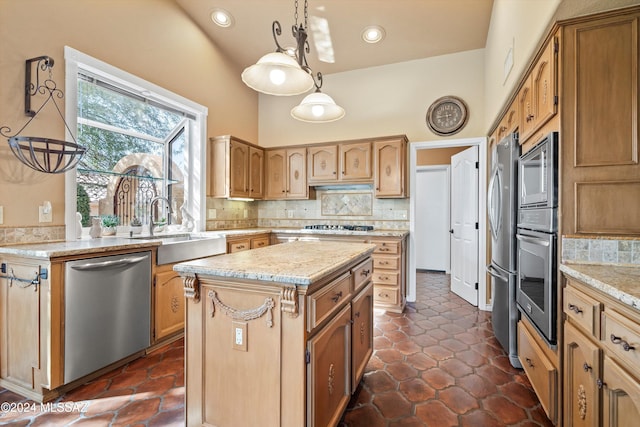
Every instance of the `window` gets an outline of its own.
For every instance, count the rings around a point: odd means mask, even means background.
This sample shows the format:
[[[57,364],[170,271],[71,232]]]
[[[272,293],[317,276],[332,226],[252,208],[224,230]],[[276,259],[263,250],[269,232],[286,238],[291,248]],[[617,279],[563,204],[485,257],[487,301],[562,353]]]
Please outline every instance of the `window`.
[[[154,85],[67,47],[64,52],[67,63],[67,99],[77,99],[76,105],[67,104],[66,116],[76,120],[78,142],[87,147],[87,152],[74,172],[67,174],[66,206],[72,205],[75,209],[67,209],[67,238],[75,235],[75,211],[83,213],[83,227],[90,225],[90,217],[109,215],[116,215],[121,226],[128,226],[134,217],[148,226],[151,216],[158,223],[164,218],[166,223],[181,226],[183,213],[194,218],[198,230],[203,228],[199,222],[204,196],[204,179],[199,176],[204,169],[203,158],[204,123],[206,116],[206,109]],[[170,215],[165,202],[156,203],[151,213],[151,200],[158,195],[170,201]]]

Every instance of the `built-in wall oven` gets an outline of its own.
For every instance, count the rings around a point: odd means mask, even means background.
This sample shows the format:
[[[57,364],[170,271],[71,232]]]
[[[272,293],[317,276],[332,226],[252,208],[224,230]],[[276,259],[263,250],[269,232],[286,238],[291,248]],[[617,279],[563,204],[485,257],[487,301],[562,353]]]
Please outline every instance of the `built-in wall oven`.
[[[557,199],[558,173],[557,162],[558,134],[554,132],[546,136],[531,149],[521,156],[519,160],[518,189],[519,203],[516,238],[517,242],[517,280],[516,299],[519,310],[527,317],[550,344],[555,344],[557,337],[557,267],[556,263],[557,249]]]

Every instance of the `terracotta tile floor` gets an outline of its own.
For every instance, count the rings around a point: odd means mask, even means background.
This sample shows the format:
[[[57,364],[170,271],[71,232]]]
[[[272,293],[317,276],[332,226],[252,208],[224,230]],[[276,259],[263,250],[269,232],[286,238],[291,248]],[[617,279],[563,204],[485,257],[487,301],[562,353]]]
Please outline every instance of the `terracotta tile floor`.
[[[368,365],[364,380],[354,395],[341,422],[340,427],[415,426],[462,426],[485,427],[512,425],[519,426],[550,426],[526,377],[521,371],[512,368],[492,332],[489,313],[479,311],[449,291],[449,276],[438,273],[418,273],[418,302],[409,305],[403,314],[375,313],[375,352]],[[62,396],[54,403],[75,402],[70,411],[41,411],[38,403],[34,412],[0,412],[0,425],[23,426],[184,426],[183,340],[179,340]],[[0,402],[31,403],[26,399],[0,388]]]

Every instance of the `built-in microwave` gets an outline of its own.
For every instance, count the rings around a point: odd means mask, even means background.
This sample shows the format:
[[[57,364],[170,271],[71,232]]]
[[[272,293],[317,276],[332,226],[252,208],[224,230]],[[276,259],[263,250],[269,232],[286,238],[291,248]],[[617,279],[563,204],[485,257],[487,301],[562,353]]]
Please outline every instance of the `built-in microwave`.
[[[557,181],[558,169],[557,165],[558,157],[558,132],[552,132],[543,138],[532,148],[520,157],[519,164],[519,209],[546,208],[553,208],[557,207],[558,198],[557,189]]]

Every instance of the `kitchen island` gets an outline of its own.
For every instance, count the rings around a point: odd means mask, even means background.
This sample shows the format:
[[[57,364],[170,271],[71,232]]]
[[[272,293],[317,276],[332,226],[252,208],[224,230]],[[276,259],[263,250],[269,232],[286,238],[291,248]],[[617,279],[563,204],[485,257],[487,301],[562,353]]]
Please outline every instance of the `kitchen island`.
[[[173,268],[183,277],[186,300],[185,362],[186,366],[186,422],[188,426],[208,424],[222,427],[258,425],[263,426],[336,426],[362,375],[372,351],[373,331],[372,254],[375,244],[298,241],[177,264]]]

